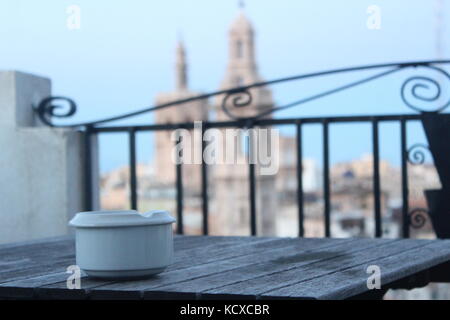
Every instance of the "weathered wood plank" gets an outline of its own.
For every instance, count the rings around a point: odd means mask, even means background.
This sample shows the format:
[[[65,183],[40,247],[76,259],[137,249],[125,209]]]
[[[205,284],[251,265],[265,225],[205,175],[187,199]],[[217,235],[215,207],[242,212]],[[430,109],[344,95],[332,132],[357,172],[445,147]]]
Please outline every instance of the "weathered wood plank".
[[[265,237],[251,237],[235,236],[231,237],[227,236],[190,236],[174,235],[174,246],[175,250],[182,251],[200,247],[201,246],[222,245],[226,246],[233,243],[245,241],[251,242],[264,240],[269,238]]]
[[[215,237],[193,236],[176,236],[174,241],[175,253],[174,264],[169,267],[169,270],[182,268],[194,264],[189,260],[198,254],[199,248],[206,252],[215,252],[211,256],[223,254],[225,257],[228,252],[235,254],[238,250],[246,250],[245,247],[260,243],[275,242],[281,241],[277,238],[259,237]],[[0,292],[10,291],[15,286],[21,288],[17,293],[26,296],[35,295],[37,291],[46,298],[62,297],[79,299],[87,295],[91,288],[103,285],[115,283],[112,281],[108,281],[89,278],[85,276],[82,279],[83,289],[66,291],[66,281],[68,274],[62,273],[69,264],[61,268],[49,273],[47,277],[39,275],[38,279],[32,279],[33,287],[43,287],[39,290],[33,289],[28,285],[31,279],[26,279],[0,284]],[[203,257],[197,257],[196,263],[203,263]],[[75,264],[74,259],[71,264]]]
[[[240,281],[230,285],[215,288],[204,292],[205,295],[245,295],[252,294],[259,296],[267,292],[281,287],[293,285],[306,280],[312,278],[327,274],[346,267],[352,266],[364,261],[400,252],[406,248],[396,244],[401,240],[390,240],[370,239],[372,244],[358,249],[352,248],[334,257],[308,265],[301,265],[298,267],[276,273],[271,275],[260,277],[254,277],[251,279]],[[419,240],[411,240],[406,245],[414,247],[423,243]]]
[[[28,277],[39,276],[52,271],[57,272],[64,271],[67,266],[75,264],[75,248],[73,236],[59,237],[2,245],[0,249],[0,283]],[[190,249],[199,245],[204,245],[207,247],[212,247],[218,242],[225,245],[232,245],[240,239],[228,239],[224,237],[210,237],[192,236],[185,237],[181,236],[176,236],[174,240],[174,245],[176,249],[188,254]],[[263,241],[264,238],[255,238],[248,241]]]
[[[0,283],[8,282],[23,278],[40,276],[49,273],[59,273],[64,270],[70,265],[75,264],[75,249],[73,236],[66,236],[47,239],[43,239],[16,244],[3,245],[0,249]],[[219,243],[224,247],[233,245],[237,242],[242,241],[243,237],[210,237],[206,238],[202,236],[175,236],[174,241],[175,250],[181,252],[189,257],[190,249],[195,248],[201,245],[207,248],[212,248]],[[249,242],[265,241],[267,238],[257,237],[252,237]]]
[[[74,239],[74,235],[65,235],[63,236],[59,236],[43,238],[25,241],[8,243],[0,244],[0,253],[4,251],[4,250],[15,249],[21,249],[25,247],[32,246],[37,246],[41,244],[45,244],[58,243],[62,241],[72,240]]]
[[[383,285],[430,268],[444,262],[450,261],[450,241],[370,239],[310,239],[288,238],[175,236],[175,261],[166,272],[150,279],[124,282],[101,281],[89,278],[82,278],[82,290],[67,290],[65,268],[75,262],[73,237],[67,237],[29,242],[25,244],[0,245],[0,297],[56,298],[61,299],[110,298],[131,299],[154,298],[244,298],[303,298],[326,299],[345,298],[367,292],[366,282],[369,275],[364,272],[369,263],[381,265]]]
[[[250,241],[246,241],[243,239],[236,243],[229,243],[225,247],[223,244],[212,247],[208,247],[198,246],[196,254],[186,255],[186,251],[181,251],[175,254],[174,262],[163,275],[166,275],[172,271],[176,270],[180,270],[179,274],[184,279],[190,273],[183,270],[194,265],[200,266],[209,261],[212,257],[216,257],[214,261],[221,260],[225,261],[231,257],[236,257],[248,254],[249,252],[260,251],[265,251],[269,247],[274,245],[280,247],[285,246],[286,241],[293,241],[289,239],[269,238],[255,238]],[[143,281],[154,281],[161,276],[159,275],[152,279],[137,281],[120,282],[102,281],[86,278],[82,279],[83,290],[87,293],[96,291],[92,289],[102,286],[113,286],[117,292],[119,287],[129,284],[134,287]],[[66,285],[64,281],[57,283],[47,284],[41,287],[37,290],[40,296],[47,298],[54,293],[55,289],[62,290],[61,295],[65,294],[71,296],[75,293],[77,297],[79,293],[72,290],[65,292]],[[133,289],[131,294],[126,295],[138,299],[141,295],[140,291]],[[192,255],[195,256],[195,260],[191,260]],[[118,295],[116,295],[125,299],[125,296]],[[203,253],[198,256],[198,252]],[[221,248],[216,250],[217,247]]]
[[[309,247],[319,249],[322,247],[338,245],[347,241],[361,241],[357,239],[302,239],[299,243],[299,239],[293,239],[285,238],[278,241],[267,241],[256,244],[251,248],[247,248],[243,245],[240,249],[246,253],[253,252],[253,254],[241,256],[236,259],[223,259],[222,262],[213,261],[204,266],[192,267],[192,262],[184,260],[184,264],[190,267],[190,270],[177,273],[165,273],[161,279],[151,280],[152,286],[162,285],[185,280],[235,268],[244,265],[248,265],[254,263],[254,261],[264,261],[268,259],[285,256],[290,253],[294,253]],[[141,281],[137,283],[135,281],[118,283],[104,282],[93,279],[82,278],[82,294],[78,291],[71,291],[66,293],[70,297],[79,298],[91,290],[99,287],[104,287],[103,294],[106,290],[107,294],[112,292],[111,287],[115,291],[121,291],[126,290],[131,291],[124,295],[116,294],[120,297],[131,296],[134,298],[138,298],[142,295],[139,291],[149,286],[148,280]],[[50,281],[44,277],[40,277],[39,281],[45,287],[39,289],[40,293],[46,298],[50,298],[56,294],[57,298],[64,296],[61,290],[66,290],[66,274],[61,273],[58,279],[60,283],[54,283],[55,277],[49,276]],[[6,284],[8,286],[15,286],[26,287],[28,282],[28,278],[23,281]],[[269,249],[275,249],[278,248],[276,252],[268,252]],[[34,289],[26,293],[30,295],[34,294]],[[96,296],[97,289],[92,291]],[[236,250],[233,246],[233,256]],[[22,294],[27,291],[22,289]],[[289,248],[289,242],[293,247]],[[262,253],[258,258],[258,252]],[[34,287],[38,283],[33,283]]]
[[[64,254],[66,248],[69,244],[73,248],[75,239],[73,235],[65,236],[47,238],[21,242],[16,243],[0,244],[0,261],[9,261],[11,258],[16,260],[21,257],[26,258],[30,258],[42,256],[42,253],[46,254],[50,251],[54,251],[58,254]],[[239,241],[246,237],[229,237],[211,236],[206,238],[203,236],[180,236],[176,235],[174,238],[174,242],[178,249],[188,249],[196,246],[200,244],[213,244],[217,242],[224,243],[228,241]],[[252,241],[265,238],[261,237],[253,237],[248,241]]]
[[[21,246],[9,246],[0,250],[0,261],[5,262],[13,260],[24,259],[28,259],[43,260],[50,252],[54,256],[58,256],[65,255],[68,248],[73,246],[73,239],[64,239],[59,241],[43,242],[34,243]],[[0,274],[2,271],[0,269]]]
[[[389,283],[418,273],[439,264],[450,260],[450,240],[425,241],[422,246],[407,248],[411,240],[402,240],[403,250],[396,254],[387,256],[383,258],[377,257],[353,267],[340,269],[335,272],[331,273],[302,282],[265,293],[263,297],[268,298],[275,296],[284,298],[307,297],[315,299],[345,299],[368,291],[367,284],[367,280],[369,276],[366,272],[368,265],[376,265],[380,267],[381,275],[381,285],[389,287]]]
[[[8,263],[8,265],[2,268],[0,272],[0,283],[26,277],[41,275],[74,264],[75,258],[75,249],[73,240],[65,240],[63,241],[33,244],[22,247],[3,249],[0,253],[0,263]],[[9,263],[14,261],[17,263]]]
[[[204,245],[198,245],[187,250],[177,250],[175,247],[175,260],[173,264],[169,266],[168,270],[174,270],[184,268],[187,266],[186,262],[189,262],[188,266],[193,265],[198,265],[213,261],[220,259],[227,259],[252,252],[253,248],[268,243],[286,241],[279,238],[251,237],[247,240],[239,237],[233,240],[235,241],[226,240],[226,242],[219,242],[215,244],[206,246]]]
[[[349,257],[352,253],[390,243],[396,240],[380,239],[374,241],[371,239],[356,239],[355,241],[340,243],[340,245],[321,249],[313,246],[310,250],[300,249],[293,253],[291,252],[281,257],[272,258],[267,261],[261,262],[256,258],[254,263],[243,267],[235,268],[229,271],[202,277],[195,279],[157,288],[157,291],[171,292],[176,293],[183,292],[187,293],[190,292],[201,293],[236,283],[242,283],[254,278],[263,277],[269,280],[281,273],[294,269],[314,264],[322,261],[322,265],[326,265],[328,260],[338,257]],[[146,290],[146,296],[152,295],[152,290]],[[252,297],[256,295],[250,291],[245,294]],[[278,281],[276,285],[281,285]]]
[[[167,272],[154,279],[144,280],[136,283],[128,282],[114,284],[95,288],[91,293],[92,298],[106,298],[111,296],[120,291],[129,291],[123,293],[122,296],[129,295],[142,295],[141,291],[148,290],[151,288],[158,288],[169,284],[173,284],[214,274],[218,274],[239,268],[253,265],[257,261],[262,262],[274,259],[274,257],[284,257],[289,254],[293,254],[303,250],[314,250],[322,248],[338,246],[341,243],[355,241],[351,239],[345,239],[334,241],[327,239],[301,239],[303,240],[286,238],[276,242],[268,242],[259,244],[252,248],[252,253],[247,254],[228,259],[215,260],[205,264],[190,267]],[[158,299],[161,295],[161,290],[157,289],[157,294],[152,293],[153,298],[157,295]],[[195,297],[195,294],[190,297]]]
[[[0,287],[0,297],[19,298],[24,299],[22,298],[28,299],[36,297],[35,288],[40,286],[46,283],[52,283],[60,281],[67,279],[68,275],[66,272],[60,272],[58,273],[52,273],[28,278],[4,283]]]
[[[59,279],[61,282],[69,276],[64,272],[68,266],[75,264],[75,257],[74,236],[66,236],[9,244],[0,246],[0,284],[9,288],[4,290],[10,290],[13,285],[17,286],[20,294],[28,297],[34,294],[33,286],[37,286],[37,281],[53,281],[49,279]],[[202,237],[181,237],[175,236],[174,242],[176,247],[187,248],[206,242]],[[212,243],[225,240],[218,237],[213,237],[208,243]]]
[[[149,286],[148,281],[153,285],[162,285],[178,281],[184,281],[186,277],[201,276],[206,272],[211,273],[217,272],[221,269],[228,269],[236,267],[233,261],[234,258],[243,263],[245,258],[246,263],[254,263],[253,257],[259,252],[266,254],[268,250],[278,248],[281,250],[290,244],[294,244],[298,245],[298,239],[286,238],[259,238],[258,241],[254,241],[250,243],[246,239],[242,239],[241,243],[223,250],[214,250],[215,255],[202,247],[197,248],[197,251],[204,254],[193,261],[179,254],[175,255],[175,261],[180,263],[175,263],[176,268],[168,269],[168,271],[161,275],[162,278],[151,279],[138,281],[102,283],[91,279],[82,279],[82,283],[83,289],[91,292],[91,294],[97,293],[99,287],[106,288],[100,292],[111,292],[110,287],[113,287],[115,292],[114,297],[126,298],[128,297],[139,298],[142,294],[140,291],[144,288]],[[47,294],[54,289],[65,289],[65,278],[63,278],[60,283],[54,283],[45,285],[37,290],[41,295],[48,298]],[[306,239],[302,241],[311,245],[319,246],[323,243],[335,244],[346,241],[350,241],[352,239],[345,239],[334,241],[327,239]],[[180,270],[180,272],[173,274],[174,270]],[[122,295],[120,291],[129,291]],[[215,256],[212,262],[208,260]],[[67,292],[66,294],[70,295],[74,292]],[[205,267],[202,266],[206,263]]]

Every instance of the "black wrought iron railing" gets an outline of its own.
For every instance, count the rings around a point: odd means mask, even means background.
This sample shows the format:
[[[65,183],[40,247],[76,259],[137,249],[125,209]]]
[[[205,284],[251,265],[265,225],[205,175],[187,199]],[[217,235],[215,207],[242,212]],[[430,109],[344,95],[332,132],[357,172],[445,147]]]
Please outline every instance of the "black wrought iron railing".
[[[408,147],[407,134],[407,126],[410,121],[423,121],[428,115],[437,115],[441,118],[450,119],[450,114],[442,113],[450,104],[450,98],[444,97],[450,90],[450,74],[441,66],[450,64],[450,59],[437,61],[423,61],[372,65],[332,70],[289,77],[214,92],[146,108],[133,112],[95,121],[70,124],[57,124],[53,122],[54,118],[66,118],[75,114],[77,107],[74,101],[68,98],[58,96],[45,98],[35,109],[42,122],[53,127],[71,127],[84,132],[85,166],[85,210],[91,210],[93,203],[91,150],[92,136],[105,133],[120,132],[128,134],[130,201],[130,208],[137,209],[138,202],[136,164],[136,132],[184,129],[194,129],[194,122],[122,126],[113,126],[107,125],[113,122],[202,99],[208,99],[215,96],[223,96],[221,108],[229,117],[230,121],[202,122],[202,137],[206,129],[215,128],[246,128],[288,125],[296,128],[298,233],[298,236],[305,236],[304,222],[305,218],[303,180],[303,153],[302,138],[304,126],[308,124],[320,124],[322,128],[324,227],[326,237],[332,236],[330,229],[331,220],[330,159],[329,127],[333,123],[369,123],[372,129],[374,224],[376,237],[382,237],[382,217],[380,179],[380,155],[379,132],[380,124],[386,122],[399,122],[401,146],[402,236],[409,237],[411,227],[421,227],[427,217],[422,208],[409,208],[408,197],[408,162],[415,163],[423,161],[423,152]],[[281,118],[267,118],[269,114],[296,106],[411,68],[421,68],[433,72],[435,77],[419,75],[406,78],[400,89],[400,95],[405,105],[419,113],[416,114],[381,115]],[[251,106],[252,96],[250,89],[334,74],[372,69],[382,71],[378,73],[296,101],[285,105],[275,107],[250,117],[240,117],[232,110]],[[255,164],[249,162],[249,194],[250,226],[251,234],[256,236],[257,230],[256,197]],[[208,166],[203,160],[201,164],[202,228],[204,234],[208,234]],[[176,196],[178,225],[177,232],[183,234],[183,198],[182,164],[176,164]],[[202,138],[202,155],[207,143]],[[56,105],[57,101],[64,102],[66,105]],[[424,103],[426,108],[416,103]]]

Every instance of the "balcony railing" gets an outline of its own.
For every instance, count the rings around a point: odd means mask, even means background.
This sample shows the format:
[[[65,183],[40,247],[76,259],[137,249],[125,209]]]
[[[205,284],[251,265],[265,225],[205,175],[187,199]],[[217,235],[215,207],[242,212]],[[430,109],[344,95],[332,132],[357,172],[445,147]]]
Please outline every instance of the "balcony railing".
[[[442,93],[450,87],[450,75],[440,66],[450,64],[449,60],[384,64],[332,70],[283,78],[201,95],[146,108],[130,113],[90,122],[84,122],[72,124],[55,124],[52,118],[66,118],[75,114],[77,107],[73,100],[63,97],[47,97],[36,108],[37,114],[46,125],[60,127],[71,127],[84,132],[85,164],[85,208],[90,211],[93,207],[92,194],[92,165],[91,160],[92,136],[105,133],[120,132],[128,134],[130,205],[131,209],[137,209],[138,200],[136,166],[136,133],[147,131],[169,131],[179,129],[194,129],[194,122],[123,126],[109,126],[112,122],[198,100],[219,96],[223,96],[222,109],[229,117],[230,121],[210,122],[202,122],[202,137],[205,130],[212,128],[245,128],[275,126],[292,126],[296,128],[297,182],[298,233],[301,238],[305,233],[304,223],[305,217],[302,163],[303,157],[302,135],[304,126],[308,124],[320,124],[322,129],[323,185],[324,206],[323,211],[325,236],[330,238],[331,211],[330,170],[330,151],[329,128],[332,123],[367,123],[371,125],[373,162],[373,216],[375,228],[375,237],[382,237],[382,218],[380,180],[380,154],[379,139],[380,124],[385,122],[398,123],[400,129],[402,217],[402,237],[410,237],[410,226],[418,228],[424,224],[426,217],[423,208],[409,208],[408,199],[408,162],[415,162],[423,160],[421,151],[416,150],[416,145],[409,146],[407,136],[407,124],[412,121],[424,121],[431,115],[437,116],[441,119],[450,120],[450,114],[442,112],[450,105],[450,99],[442,101]],[[298,118],[267,118],[269,114],[303,104],[411,68],[423,68],[435,73],[436,77],[414,76],[406,79],[400,89],[400,95],[404,104],[418,113],[416,114],[318,117]],[[382,71],[374,75],[342,85],[330,90],[304,98],[282,106],[277,106],[253,116],[243,118],[236,115],[233,110],[247,107],[253,102],[250,89],[333,74],[351,72],[372,69]],[[255,168],[255,164],[248,163],[250,226],[251,234],[256,235],[257,229]],[[208,235],[208,164],[201,162],[202,232]],[[182,164],[176,164],[176,176],[177,232],[183,234],[183,198]],[[57,112],[64,107],[54,104],[58,101],[66,103],[67,110]],[[428,108],[422,108],[418,103],[423,102]],[[206,145],[202,139],[202,155]]]

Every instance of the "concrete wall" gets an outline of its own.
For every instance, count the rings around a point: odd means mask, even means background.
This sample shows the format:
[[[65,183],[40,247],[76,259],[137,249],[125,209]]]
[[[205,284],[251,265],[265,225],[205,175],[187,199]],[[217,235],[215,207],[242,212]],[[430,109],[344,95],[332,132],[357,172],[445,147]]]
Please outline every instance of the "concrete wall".
[[[14,71],[0,72],[0,243],[20,241],[66,234],[71,231],[67,226],[67,222],[77,212],[83,210],[83,156],[82,149],[83,133],[70,129],[50,128],[41,124],[32,109],[32,105],[36,105],[41,99],[51,95],[51,83],[49,79]]]

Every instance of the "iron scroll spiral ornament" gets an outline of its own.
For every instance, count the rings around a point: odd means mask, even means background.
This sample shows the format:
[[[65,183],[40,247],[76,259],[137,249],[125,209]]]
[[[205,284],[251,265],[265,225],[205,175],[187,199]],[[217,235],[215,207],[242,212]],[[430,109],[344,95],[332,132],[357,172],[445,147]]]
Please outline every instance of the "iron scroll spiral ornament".
[[[441,112],[450,105],[450,94],[446,97],[442,97],[443,90],[442,90],[440,82],[427,76],[412,76],[404,81],[401,88],[401,97],[403,102],[410,108],[419,112],[432,112],[437,113]],[[447,83],[448,88],[450,88],[450,74],[441,68],[429,65],[421,65],[420,67],[429,69],[435,71],[441,79],[445,79]],[[423,104],[429,104],[428,107],[424,108]],[[449,93],[450,89],[444,92]]]
[[[51,117],[61,118],[65,118],[73,116],[76,113],[77,107],[76,103],[71,99],[66,97],[58,96],[49,97],[42,100],[36,108],[37,115],[42,122],[49,126],[54,126],[51,121]],[[57,101],[65,102],[64,104],[66,107],[60,104],[53,104]],[[65,110],[62,112],[55,112],[59,110]]]
[[[450,64],[450,60],[439,60],[437,61],[423,61],[370,65],[336,69],[298,75],[245,85],[240,87],[217,91],[190,97],[154,106],[146,107],[135,111],[93,121],[81,122],[73,124],[61,124],[52,122],[52,118],[69,118],[77,112],[77,106],[72,99],[60,96],[44,98],[34,110],[42,122],[49,126],[56,127],[73,127],[96,126],[103,124],[125,119],[163,109],[217,96],[223,97],[221,107],[224,113],[232,120],[245,120],[250,124],[270,114],[310,102],[363,84],[410,68],[424,68],[438,74],[439,81],[427,76],[413,76],[404,81],[401,87],[401,98],[406,105],[415,111],[424,112],[441,112],[450,105],[450,90],[443,90],[443,85],[440,80],[445,80],[450,88],[450,74],[435,65]],[[257,114],[250,115],[246,112],[236,112],[236,110],[251,106],[253,99],[250,90],[292,81],[298,81],[311,78],[351,72],[375,70],[382,69],[383,71],[352,82],[342,84],[334,88],[292,102],[281,106],[276,106],[265,110]],[[420,103],[428,104],[425,111]]]
[[[418,143],[411,146],[407,151],[407,156],[408,162],[414,165],[419,165],[424,163],[426,158],[425,151],[430,151],[429,146],[422,144]],[[424,208],[413,208],[409,213],[409,223],[412,228],[417,229],[422,228],[426,224],[428,217],[429,211]]]
[[[408,160],[408,162],[414,165],[417,165],[424,164],[426,156],[424,150],[430,151],[429,146],[423,144],[418,143],[413,145],[407,150]]]
[[[410,211],[409,216],[410,226],[415,229],[417,229],[421,228],[426,224],[428,215],[428,210],[424,208],[415,208]]]
[[[243,87],[241,88],[237,88],[227,93],[223,98],[221,107],[225,114],[233,120],[238,120],[243,118],[238,116],[232,113],[229,108],[228,103],[231,99],[231,108],[235,108],[240,109],[251,105],[253,99],[251,94],[248,88]]]

